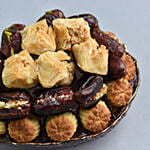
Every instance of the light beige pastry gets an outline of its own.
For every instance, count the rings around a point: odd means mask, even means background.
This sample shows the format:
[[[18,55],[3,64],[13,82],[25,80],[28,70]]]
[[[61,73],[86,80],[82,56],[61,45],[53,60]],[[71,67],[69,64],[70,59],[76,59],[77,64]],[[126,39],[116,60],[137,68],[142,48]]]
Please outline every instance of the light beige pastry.
[[[121,78],[121,79],[116,80],[109,83],[108,86],[108,91],[107,95],[108,99],[114,106],[119,107],[129,104],[129,103],[131,99],[133,90],[132,86],[129,81],[125,78]]]
[[[46,129],[48,137],[50,137],[51,140],[58,141],[66,141],[70,140],[72,136],[73,136],[77,129],[77,120],[75,116],[71,113],[65,113],[57,116],[49,117],[47,120],[46,125]]]
[[[23,31],[21,32],[22,38],[22,48],[27,50],[31,53],[34,54],[39,55],[47,51],[54,51],[56,50],[55,35],[52,27],[48,27],[48,26],[45,19],[44,19],[32,25],[25,27]]]
[[[66,55],[68,54],[62,51],[61,52],[57,51],[59,52],[46,52],[40,55],[37,61],[38,71],[38,77],[41,84],[44,88],[50,88],[54,86],[55,85],[62,85],[60,86],[70,85],[73,79],[74,69],[74,64],[72,63],[66,63],[68,62],[64,60],[68,60],[70,57]],[[61,58],[60,53],[63,54]]]
[[[126,76],[125,76],[127,80],[133,80],[135,77],[136,73],[136,69],[134,61],[131,56],[130,56],[126,54],[121,57],[123,58],[121,58],[124,63],[126,67],[126,74],[127,72]]]
[[[28,88],[32,87],[36,84],[38,79],[37,76],[37,70],[36,65],[34,61],[27,50],[23,50],[25,51],[22,51],[18,54],[16,54],[12,56],[5,60],[4,67],[2,74],[2,80],[5,86],[9,88]]]
[[[53,21],[53,25],[55,33],[56,33],[56,37],[57,49],[67,50],[71,50],[71,46],[74,44],[78,44],[85,41],[90,38],[90,28],[87,22],[82,18],[76,18],[72,19],[56,19]]]
[[[100,49],[99,47],[98,49],[98,44],[94,39],[90,39],[80,44],[78,44],[74,45],[72,49],[77,63],[78,65],[83,71],[98,74],[103,75],[107,75],[108,69],[108,51],[105,46],[101,45]]]
[[[4,121],[0,121],[0,135],[2,135],[6,133],[6,123]]]
[[[100,101],[96,106],[90,109],[80,109],[79,115],[83,126],[88,130],[92,132],[96,132],[101,131],[106,128],[111,118],[111,113],[106,104],[104,103],[106,102]]]
[[[12,121],[8,124],[8,131],[11,138],[15,140],[14,141],[21,143],[25,143],[29,142],[33,140],[39,135],[40,129],[40,125],[38,120],[31,118],[33,119],[29,118],[25,118],[23,119]]]

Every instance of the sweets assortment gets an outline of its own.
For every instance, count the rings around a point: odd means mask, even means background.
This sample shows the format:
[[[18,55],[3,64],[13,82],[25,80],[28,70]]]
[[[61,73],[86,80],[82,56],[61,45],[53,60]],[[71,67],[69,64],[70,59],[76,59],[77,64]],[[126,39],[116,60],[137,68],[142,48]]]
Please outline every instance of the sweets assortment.
[[[58,141],[62,142],[70,140],[74,137],[81,137],[80,130],[91,134],[101,132],[109,126],[116,118],[114,116],[118,116],[123,108],[129,104],[133,95],[135,89],[137,72],[134,59],[126,52],[125,46],[112,32],[103,32],[100,28],[96,17],[90,14],[82,14],[69,17],[65,17],[62,11],[56,9],[47,12],[36,22],[31,25],[27,26],[20,24],[15,24],[5,29],[2,34],[2,41],[0,55],[0,71],[1,75],[0,90],[0,135],[9,134],[9,140],[21,143],[37,142],[46,143],[44,142]]]

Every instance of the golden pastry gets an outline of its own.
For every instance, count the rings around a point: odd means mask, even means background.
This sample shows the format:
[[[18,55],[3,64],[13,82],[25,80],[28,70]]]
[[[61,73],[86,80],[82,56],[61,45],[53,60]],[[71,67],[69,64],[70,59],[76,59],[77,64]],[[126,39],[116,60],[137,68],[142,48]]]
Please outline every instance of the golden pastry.
[[[119,107],[129,104],[130,101],[132,96],[133,89],[131,85],[128,81],[127,79],[123,78],[116,80],[109,83],[108,86],[108,91],[107,96],[109,101],[110,100],[111,103],[117,107]]]
[[[22,48],[28,50],[30,53],[34,54],[39,55],[47,51],[55,51],[56,47],[55,39],[55,35],[52,27],[48,27],[48,26],[45,19],[44,19],[32,25],[25,27],[23,31],[21,32],[22,38]]]
[[[96,106],[90,109],[80,109],[79,115],[81,120],[82,124],[84,127],[85,128],[90,131],[95,132],[101,131],[106,128],[109,122],[111,117],[111,113],[106,104],[104,103],[106,102],[100,101]]]
[[[85,41],[90,38],[90,29],[88,23],[82,18],[77,18],[73,19],[55,19],[53,22],[54,32],[55,30],[56,35],[56,39],[57,49],[67,50],[71,50],[71,46],[74,44],[78,44]]]
[[[6,87],[11,88],[29,88],[34,86],[37,82],[37,70],[36,65],[34,61],[30,55],[27,50],[23,50],[25,51],[22,51],[18,54],[16,54],[12,56],[5,60],[4,67],[2,74],[2,77],[3,83]]]
[[[68,141],[73,136],[77,129],[77,120],[75,116],[71,113],[65,113],[63,114],[62,114],[58,116],[49,117],[46,123],[46,128],[47,134],[52,140],[57,141]]]
[[[108,69],[108,51],[105,46],[101,45],[101,46],[99,49],[97,43],[94,39],[90,39],[80,44],[77,44],[73,46],[73,52],[77,63],[80,68],[86,72],[88,72],[103,75],[107,75]]]
[[[59,56],[61,54],[59,54],[60,52],[44,52],[46,53],[41,54],[38,59],[37,61],[38,71],[38,77],[41,84],[44,88],[50,88],[54,86],[55,85],[67,85],[71,84],[72,80],[73,80],[74,66],[72,63],[67,63],[66,61],[62,61],[63,56],[61,59]],[[62,52],[60,53],[63,53],[66,59],[67,61],[69,57],[65,56],[68,55],[64,52]],[[58,59],[60,58],[60,60]]]
[[[29,118],[25,118],[23,119],[12,121],[8,124],[8,130],[10,137],[16,141],[17,142],[21,143],[25,143],[29,142],[33,140],[39,135],[40,129],[40,125],[38,120]]]

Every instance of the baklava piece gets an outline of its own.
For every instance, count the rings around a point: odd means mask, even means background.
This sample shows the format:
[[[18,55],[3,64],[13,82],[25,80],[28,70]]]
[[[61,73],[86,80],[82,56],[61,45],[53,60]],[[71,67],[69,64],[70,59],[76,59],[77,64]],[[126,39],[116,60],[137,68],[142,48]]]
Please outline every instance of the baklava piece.
[[[127,55],[123,55],[122,58],[122,60],[124,63],[126,67],[126,69],[127,75],[125,76],[127,80],[133,80],[134,79],[136,74],[136,70],[134,61],[131,56],[130,56],[126,54]]]
[[[124,106],[128,104],[129,104],[130,101],[132,96],[133,89],[131,85],[127,79],[123,78],[116,80],[109,83],[108,86],[108,91],[107,95],[108,99],[114,106],[119,107]]]
[[[53,24],[54,30],[56,34],[56,39],[57,49],[67,50],[71,50],[71,46],[74,44],[78,44],[87,40],[90,38],[90,29],[88,23],[82,18],[77,18],[73,19],[57,19],[53,21]]]
[[[105,46],[101,45],[100,49],[99,47],[98,49],[98,44],[94,39],[90,39],[80,44],[77,44],[73,46],[73,53],[76,59],[76,61],[79,67],[86,72],[88,72],[103,75],[107,75],[108,69],[108,51]]]
[[[64,114],[57,116],[49,117],[46,123],[46,129],[48,137],[50,137],[51,140],[58,141],[66,141],[70,140],[76,131],[77,129],[77,120],[75,116],[71,113],[64,113]]]
[[[90,109],[81,109],[79,113],[80,118],[82,123],[85,129],[86,128],[88,130],[92,132],[96,132],[101,131],[106,128],[109,122],[111,117],[111,113],[106,104],[104,103],[106,102],[100,101],[96,106]]]
[[[15,140],[14,141],[21,143],[25,143],[29,142],[33,140],[39,135],[40,129],[40,125],[38,120],[29,118],[24,118],[24,119],[12,121],[8,124],[8,131],[11,138]]]
[[[25,51],[22,51],[18,54],[16,54],[12,56],[5,60],[4,67],[2,74],[2,77],[3,83],[6,87],[11,88],[29,88],[34,86],[37,82],[37,70],[36,65],[34,61],[30,55],[27,50],[23,50]]]
[[[13,91],[14,92],[1,92],[0,95],[0,119],[6,120],[9,119],[19,118],[29,115],[31,105],[30,102],[30,97],[24,92],[20,92],[22,91],[17,92]]]
[[[57,51],[59,52],[46,52],[40,55],[37,61],[38,71],[38,77],[41,84],[44,88],[50,88],[54,86],[54,85],[58,85],[63,86],[70,85],[73,79],[74,69],[74,65],[71,61],[71,63],[69,63],[65,60],[69,60],[70,58],[66,53],[62,51],[61,52]],[[60,52],[61,54],[63,56],[60,56]]]
[[[0,121],[0,135],[2,135],[6,133],[6,123],[4,121]]]
[[[52,27],[48,27],[48,26],[45,19],[44,19],[32,25],[25,27],[23,31],[21,32],[22,36],[22,48],[27,50],[31,53],[37,55],[39,55],[47,51],[55,51],[56,47],[55,39],[55,35]]]

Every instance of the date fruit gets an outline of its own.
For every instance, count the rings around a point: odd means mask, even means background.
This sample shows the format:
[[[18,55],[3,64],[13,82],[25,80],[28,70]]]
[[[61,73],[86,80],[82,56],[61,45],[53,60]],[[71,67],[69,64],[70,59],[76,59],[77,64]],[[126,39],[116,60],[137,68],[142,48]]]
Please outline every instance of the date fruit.
[[[75,98],[77,102],[82,106],[80,107],[89,107],[97,102],[98,101],[93,101],[91,100],[100,89],[102,88],[103,84],[103,79],[102,77],[97,75],[98,76],[93,76],[89,77],[87,81],[80,87],[78,91],[76,91],[74,95],[75,95]]]
[[[126,69],[125,65],[121,59],[120,57],[113,55],[109,55],[109,61],[108,70],[108,74],[110,77],[110,78],[114,79],[118,79],[125,76],[126,74]]]
[[[12,119],[16,119],[24,117],[28,115],[30,111],[31,104],[30,103],[30,98],[25,92],[17,91],[18,92],[15,91],[11,92],[1,92],[0,95],[0,119],[5,120]]]
[[[53,9],[55,10],[48,11],[44,13],[46,14],[41,17],[40,18],[38,21],[45,19],[46,19],[48,26],[52,26],[52,21],[58,18],[65,18],[65,17],[62,11],[58,9]]]
[[[25,25],[19,24],[15,24],[11,26],[10,27],[5,29],[2,34],[1,50],[1,52],[5,59],[6,58],[7,58],[15,53],[19,53],[17,52],[21,51],[21,43],[22,39],[20,31],[24,29]]]
[[[96,40],[99,44],[100,45],[105,45],[108,50],[113,54],[117,56],[121,57],[125,51],[125,47],[116,40],[108,35],[108,34],[105,33],[98,28],[92,28],[91,31],[91,35],[95,40],[96,38]]]
[[[80,14],[78,15],[77,15],[69,17],[70,18],[80,18],[81,17],[85,19],[85,22],[86,20],[91,28],[98,27],[98,25],[99,27],[98,22],[95,16],[91,14]]]
[[[36,103],[34,105],[34,112],[39,115],[52,115],[59,114],[64,112],[73,111],[73,112],[76,111],[77,107],[77,103],[76,103],[74,98],[74,94],[71,88],[69,87],[60,87],[62,88],[51,89],[44,92],[38,97]]]

